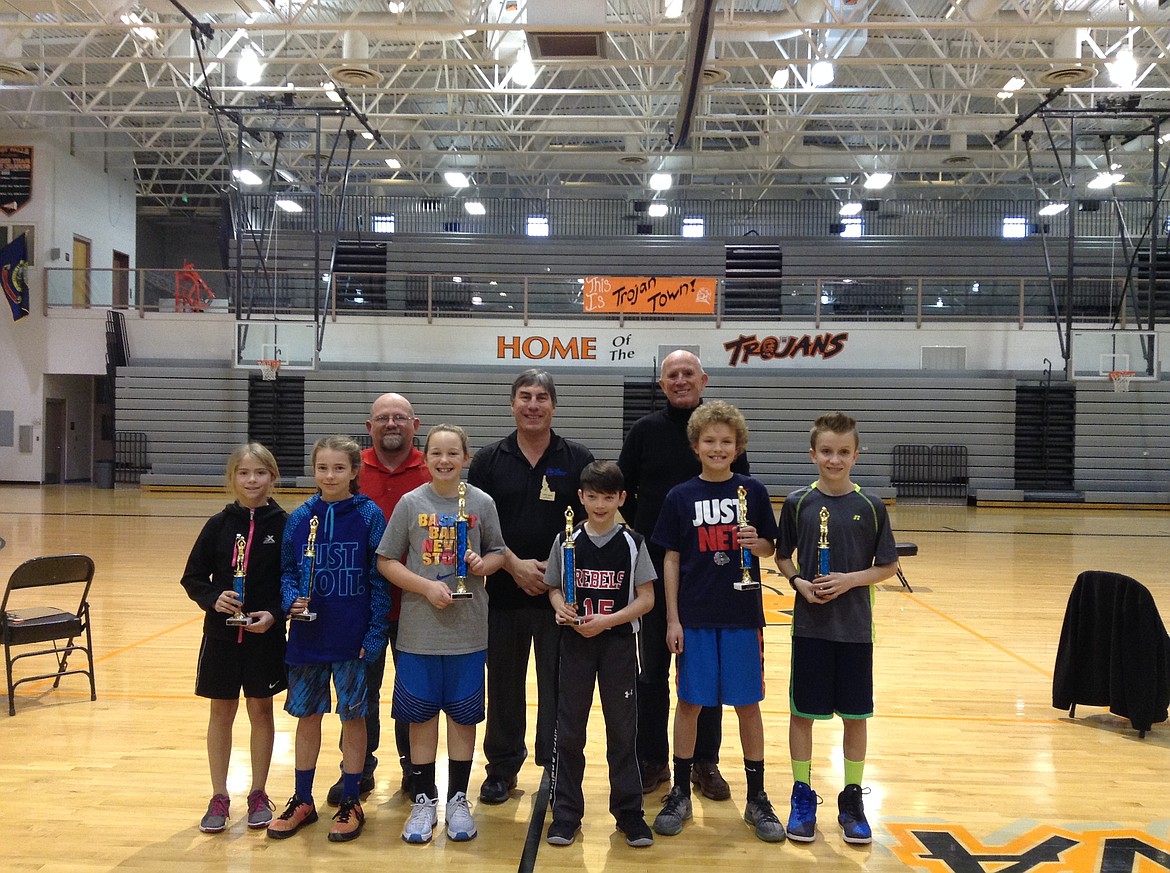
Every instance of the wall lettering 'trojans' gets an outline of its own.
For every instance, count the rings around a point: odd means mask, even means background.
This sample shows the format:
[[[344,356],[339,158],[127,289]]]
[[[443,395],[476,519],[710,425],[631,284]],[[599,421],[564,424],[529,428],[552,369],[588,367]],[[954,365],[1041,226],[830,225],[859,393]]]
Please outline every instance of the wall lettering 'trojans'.
[[[781,337],[769,336],[759,339],[756,334],[742,335],[735,339],[724,343],[724,349],[730,352],[729,365],[733,367],[750,362],[753,357],[764,361],[779,359],[790,359],[800,357],[820,357],[826,360],[835,356],[843,350],[848,339],[848,332],[836,333],[827,333],[819,335],[785,336]]]
[[[548,337],[536,335],[526,337],[497,335],[497,358],[501,360],[515,359],[546,360],[596,360],[596,348],[597,338],[593,336],[583,336],[564,339],[558,336]]]

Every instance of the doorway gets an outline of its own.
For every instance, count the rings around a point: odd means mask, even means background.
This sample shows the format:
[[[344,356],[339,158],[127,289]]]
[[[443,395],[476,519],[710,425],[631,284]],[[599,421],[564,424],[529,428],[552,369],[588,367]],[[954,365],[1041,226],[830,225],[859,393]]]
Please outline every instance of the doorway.
[[[91,253],[92,244],[89,240],[74,236],[73,241],[72,257],[73,261],[72,304],[74,308],[88,308],[91,300],[90,277]]]
[[[128,254],[114,250],[112,254],[112,293],[111,306],[116,309],[124,309],[129,307],[129,290],[130,286],[129,265],[129,258]]]
[[[44,484],[62,484],[64,480],[66,459],[66,400],[56,398],[46,398],[44,435],[45,439],[44,450]]]

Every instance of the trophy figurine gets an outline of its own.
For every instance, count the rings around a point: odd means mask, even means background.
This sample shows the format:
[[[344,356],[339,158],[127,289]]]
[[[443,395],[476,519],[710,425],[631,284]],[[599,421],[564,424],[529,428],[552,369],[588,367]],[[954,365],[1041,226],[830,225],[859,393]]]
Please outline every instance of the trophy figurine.
[[[309,602],[312,594],[316,562],[316,538],[319,521],[314,515],[310,520],[308,538],[303,556],[308,559],[307,565],[302,562],[302,577],[300,589],[300,596],[306,600],[306,611],[290,615],[292,620],[310,622],[317,618],[317,614],[308,608]]]
[[[245,559],[246,541],[243,535],[237,534],[235,546],[234,590],[241,604],[234,615],[227,618],[225,623],[229,626],[244,627],[254,623],[254,619],[243,612],[245,577]]]
[[[468,524],[469,520],[466,511],[466,485],[461,481],[458,485],[458,510],[456,520],[456,586],[451,595],[454,600],[464,600],[473,598],[473,592],[466,587],[467,571],[466,553],[468,549]]]
[[[572,535],[573,531],[574,515],[572,508],[568,506],[565,511],[565,533],[563,549],[563,592],[566,605],[576,612],[579,608],[576,599],[575,576],[575,543]],[[579,616],[572,622],[578,626],[583,622]]]
[[[740,547],[741,567],[741,578],[732,586],[738,591],[747,591],[759,589],[761,584],[752,578],[751,573],[754,563],[752,554],[749,548]],[[737,523],[738,527],[742,528],[747,525],[747,491],[742,485],[738,487]]]
[[[827,508],[822,507],[819,513],[820,524],[818,548],[819,570],[819,575],[824,576],[830,574],[830,549],[828,535],[828,523],[830,514]]]

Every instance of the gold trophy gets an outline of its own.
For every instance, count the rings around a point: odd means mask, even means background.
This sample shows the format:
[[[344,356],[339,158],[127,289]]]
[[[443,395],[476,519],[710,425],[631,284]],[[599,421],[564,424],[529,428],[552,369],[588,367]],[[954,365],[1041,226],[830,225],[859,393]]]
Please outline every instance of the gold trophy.
[[[830,514],[827,508],[822,507],[819,513],[820,524],[818,548],[819,572],[819,576],[827,576],[830,572],[830,549],[828,535],[828,523]]]
[[[741,578],[732,586],[738,591],[747,591],[759,589],[761,584],[750,576],[754,565],[753,556],[749,548],[740,547],[741,565]],[[737,490],[738,499],[737,514],[737,525],[741,529],[748,524],[747,494],[745,487],[739,486]]]
[[[308,538],[303,556],[308,559],[307,567],[302,561],[302,577],[299,595],[306,601],[306,608],[304,612],[291,614],[291,619],[297,621],[311,622],[317,618],[317,614],[308,609],[309,602],[312,594],[316,561],[316,538],[319,521],[316,516],[310,518]]]
[[[568,506],[565,511],[565,533],[563,549],[563,592],[566,605],[577,612],[578,606],[576,599],[575,574],[575,543],[572,535],[573,531],[574,515],[572,508]],[[578,625],[582,624],[582,620],[579,615],[572,623]]]
[[[234,590],[240,602],[240,606],[235,614],[226,619],[226,624],[229,626],[246,627],[256,622],[253,618],[243,612],[245,581],[245,562],[246,540],[243,535],[237,534],[235,546]]]
[[[458,510],[456,520],[456,586],[451,595],[454,600],[464,600],[473,598],[473,592],[466,587],[467,573],[466,553],[468,549],[468,529],[469,519],[466,512],[466,484],[461,481],[458,485]]]

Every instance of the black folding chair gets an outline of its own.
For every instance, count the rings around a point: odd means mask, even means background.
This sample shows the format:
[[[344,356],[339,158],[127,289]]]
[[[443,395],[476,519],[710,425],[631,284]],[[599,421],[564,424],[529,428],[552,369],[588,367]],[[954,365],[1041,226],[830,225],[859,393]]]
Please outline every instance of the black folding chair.
[[[53,678],[53,688],[58,688],[61,677],[76,674],[88,675],[92,700],[96,700],[88,595],[94,574],[94,563],[88,556],[75,554],[39,557],[24,562],[13,571],[0,606],[0,629],[3,637],[10,715],[15,716],[15,688],[23,683]],[[68,585],[81,589],[76,610],[72,612],[55,605],[25,604],[26,598],[16,593],[22,590]],[[57,671],[13,679],[13,666],[20,659],[52,654],[57,660]],[[85,669],[68,669],[69,656],[76,651],[84,652],[88,663]],[[14,654],[12,648],[45,643],[53,645]],[[49,592],[41,592],[41,596],[50,599]],[[83,635],[85,643],[75,642]]]

